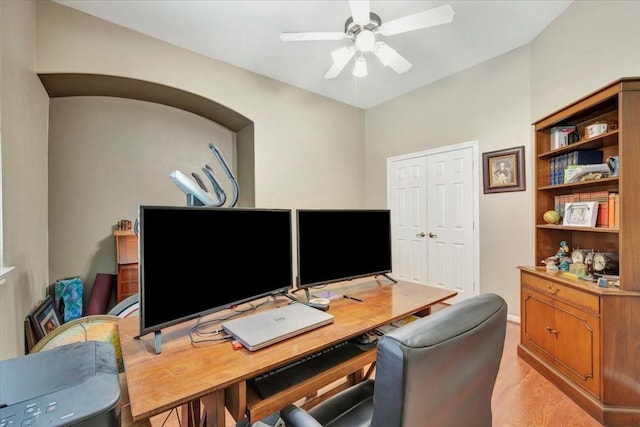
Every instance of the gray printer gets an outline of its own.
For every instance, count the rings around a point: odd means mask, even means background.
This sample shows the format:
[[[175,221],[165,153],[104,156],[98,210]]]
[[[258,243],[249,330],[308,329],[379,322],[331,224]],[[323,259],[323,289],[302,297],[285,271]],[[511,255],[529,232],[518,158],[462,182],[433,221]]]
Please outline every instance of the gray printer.
[[[120,394],[119,375],[113,345],[105,342],[88,341],[61,346],[50,350],[0,361],[0,427],[54,427],[71,426],[94,427],[120,427]]]

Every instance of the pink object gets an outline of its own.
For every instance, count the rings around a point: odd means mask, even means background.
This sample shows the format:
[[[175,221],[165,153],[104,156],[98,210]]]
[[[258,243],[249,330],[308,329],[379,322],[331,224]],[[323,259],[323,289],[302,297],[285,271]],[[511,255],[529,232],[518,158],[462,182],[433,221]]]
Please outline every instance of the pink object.
[[[106,314],[116,280],[116,274],[97,273],[91,291],[88,303],[83,316],[102,314]]]

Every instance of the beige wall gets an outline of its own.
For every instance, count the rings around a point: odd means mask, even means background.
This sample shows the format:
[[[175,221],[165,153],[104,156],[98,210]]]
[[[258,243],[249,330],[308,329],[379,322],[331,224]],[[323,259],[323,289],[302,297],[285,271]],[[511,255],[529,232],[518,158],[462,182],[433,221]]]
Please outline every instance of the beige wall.
[[[49,160],[49,229],[50,235],[49,268],[51,280],[76,275],[82,276],[88,295],[97,272],[116,273],[115,244],[112,234],[116,222],[121,219],[136,220],[138,205],[186,205],[186,196],[169,178],[170,171],[177,169],[188,176],[195,171],[212,188],[201,169],[206,163],[213,167],[228,195],[232,196],[232,187],[207,145],[211,142],[218,147],[233,170],[235,170],[235,134],[211,121],[184,111],[158,104],[118,98],[102,97],[71,97],[50,99]],[[179,228],[178,224],[167,228]]]
[[[5,265],[17,267],[8,276],[5,284],[0,287],[0,360],[15,356],[23,353],[23,320],[36,301],[44,297],[44,288],[49,281],[48,262],[48,214],[47,151],[48,97],[35,73],[35,22],[36,8],[34,3],[18,1],[0,1],[0,61],[2,68],[0,83],[1,102],[2,170],[3,240]]]
[[[574,1],[531,45],[531,90],[532,122],[543,117],[621,77],[640,76],[640,2],[636,0],[625,1]]]

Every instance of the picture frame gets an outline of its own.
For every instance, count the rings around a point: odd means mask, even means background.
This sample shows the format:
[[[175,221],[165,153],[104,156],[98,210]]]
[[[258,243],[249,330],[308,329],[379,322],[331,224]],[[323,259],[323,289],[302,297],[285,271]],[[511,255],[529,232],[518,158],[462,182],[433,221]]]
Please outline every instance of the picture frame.
[[[516,147],[488,152],[483,153],[483,181],[485,194],[494,193],[520,191],[526,190],[525,175],[524,150],[524,145]]]
[[[28,317],[31,324],[32,330],[37,340],[41,339],[56,328],[62,324],[61,318],[56,309],[54,301],[51,296],[47,296],[29,313]]]
[[[591,202],[570,202],[565,204],[565,214],[563,220],[563,226],[589,227],[595,227],[597,219],[599,206],[599,202],[595,201]]]

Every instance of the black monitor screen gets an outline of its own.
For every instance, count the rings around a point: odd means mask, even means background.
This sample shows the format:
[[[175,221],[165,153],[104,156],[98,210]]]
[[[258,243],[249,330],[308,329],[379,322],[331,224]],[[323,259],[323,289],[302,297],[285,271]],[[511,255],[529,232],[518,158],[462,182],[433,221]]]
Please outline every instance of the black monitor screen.
[[[297,211],[297,246],[298,268],[298,287],[301,288],[361,277],[390,273],[392,268],[390,210],[340,210],[304,209]]]
[[[140,335],[155,331],[167,326],[269,295],[285,292],[292,288],[292,210],[277,209],[191,207],[139,206],[140,229],[139,233],[140,303]]]

